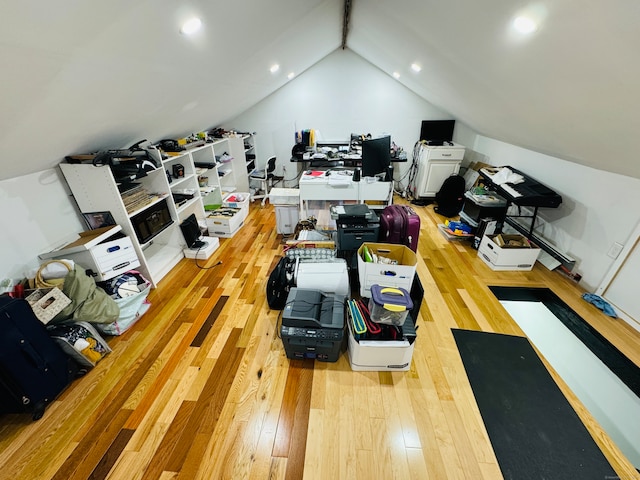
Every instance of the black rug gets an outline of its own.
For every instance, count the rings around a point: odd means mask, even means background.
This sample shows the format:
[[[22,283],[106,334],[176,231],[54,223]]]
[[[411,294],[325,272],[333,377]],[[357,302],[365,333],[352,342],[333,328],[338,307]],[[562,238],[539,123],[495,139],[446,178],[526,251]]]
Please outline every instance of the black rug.
[[[452,329],[474,394],[504,478],[508,480],[539,479],[560,479],[575,480],[617,478],[615,472],[567,400],[562,393],[526,338],[475,331]]]

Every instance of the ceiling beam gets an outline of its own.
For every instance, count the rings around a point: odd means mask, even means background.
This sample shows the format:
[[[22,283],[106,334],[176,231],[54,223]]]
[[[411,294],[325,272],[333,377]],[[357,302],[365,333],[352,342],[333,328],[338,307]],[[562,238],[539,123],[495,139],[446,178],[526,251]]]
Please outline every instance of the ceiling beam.
[[[351,11],[351,7],[352,1],[350,0],[345,0],[344,7],[343,23],[342,44],[343,51],[346,47],[347,36],[349,28],[349,24]]]

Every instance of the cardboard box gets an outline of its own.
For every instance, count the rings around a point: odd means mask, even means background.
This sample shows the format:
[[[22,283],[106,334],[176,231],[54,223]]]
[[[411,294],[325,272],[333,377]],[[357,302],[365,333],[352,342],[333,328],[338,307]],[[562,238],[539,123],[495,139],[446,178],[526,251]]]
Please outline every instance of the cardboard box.
[[[406,337],[401,340],[356,340],[353,333],[350,320],[349,322],[350,326],[348,330],[348,355],[351,368],[354,371],[408,371],[410,368],[416,337]],[[409,315],[406,320],[405,325],[413,322]]]
[[[121,226],[117,225],[114,225],[86,231],[79,233],[79,238],[73,242],[63,246],[56,250],[44,254],[40,254],[39,258],[43,260],[51,258],[56,258],[73,253],[82,252],[91,248],[106,240],[121,230]]]
[[[223,208],[213,211],[207,216],[206,220],[209,236],[229,238],[233,237],[242,226],[247,216],[247,212],[244,208],[240,209],[236,208]]]
[[[486,235],[483,237],[478,250],[478,255],[492,270],[501,271],[530,271],[535,263],[540,252],[540,249],[530,242],[523,236],[519,234],[515,235],[497,234],[499,235]]]
[[[114,234],[121,230],[120,226],[103,228],[80,233],[80,239],[55,251],[40,255],[41,259],[49,258],[68,259],[72,260],[84,268],[93,272],[95,281],[105,281],[115,277],[129,270],[135,269],[141,265],[130,237],[126,236],[107,241]]]
[[[383,286],[400,287],[410,292],[417,265],[417,258],[414,252],[405,245],[377,243],[370,243],[364,242],[358,250],[358,273],[360,285],[360,296],[369,298],[371,295],[371,286],[375,284]],[[372,253],[375,253],[377,256],[396,261],[398,264],[389,264],[365,262],[363,255],[365,247]]]

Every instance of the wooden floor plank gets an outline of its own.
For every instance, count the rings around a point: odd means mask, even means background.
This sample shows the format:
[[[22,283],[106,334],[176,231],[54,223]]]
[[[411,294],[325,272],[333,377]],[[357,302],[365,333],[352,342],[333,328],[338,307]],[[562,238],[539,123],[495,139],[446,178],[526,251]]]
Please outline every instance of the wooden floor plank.
[[[409,372],[352,372],[346,352],[334,363],[288,360],[278,333],[280,311],[270,310],[265,298],[267,276],[282,255],[283,237],[275,232],[274,206],[253,203],[243,229],[233,239],[221,239],[219,249],[206,261],[182,260],[150,293],[151,309],[124,335],[107,339],[114,350],[83,378],[76,380],[49,408],[39,422],[22,415],[0,415],[0,478],[10,480],[92,479],[163,480],[211,478],[295,479],[500,479],[501,473],[451,333],[455,327],[524,336],[522,331],[490,291],[489,286],[528,286],[549,288],[635,363],[640,365],[640,334],[624,322],[612,320],[581,298],[583,290],[571,280],[538,264],[531,272],[493,272],[466,242],[448,242],[436,228],[443,220],[430,206],[414,207],[421,219],[417,271],[426,294],[419,308],[418,334]],[[621,478],[640,478],[638,473],[543,357],[543,362]]]

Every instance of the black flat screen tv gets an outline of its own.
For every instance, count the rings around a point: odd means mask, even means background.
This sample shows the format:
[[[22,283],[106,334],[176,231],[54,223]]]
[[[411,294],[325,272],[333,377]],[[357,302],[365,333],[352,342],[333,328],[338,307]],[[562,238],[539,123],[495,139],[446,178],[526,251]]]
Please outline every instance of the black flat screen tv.
[[[390,136],[379,137],[379,138],[364,140],[362,143],[362,175],[365,177],[373,177],[379,174],[387,174],[391,161],[391,156],[390,152],[391,146],[391,140]]]
[[[443,145],[445,141],[448,142],[452,142],[455,124],[455,120],[424,120],[421,125],[420,140],[426,141],[431,145]]]
[[[203,247],[206,243],[200,240],[201,235],[201,231],[199,225],[195,216],[195,214],[192,214],[184,220],[180,225],[181,230],[188,248],[195,249]]]

